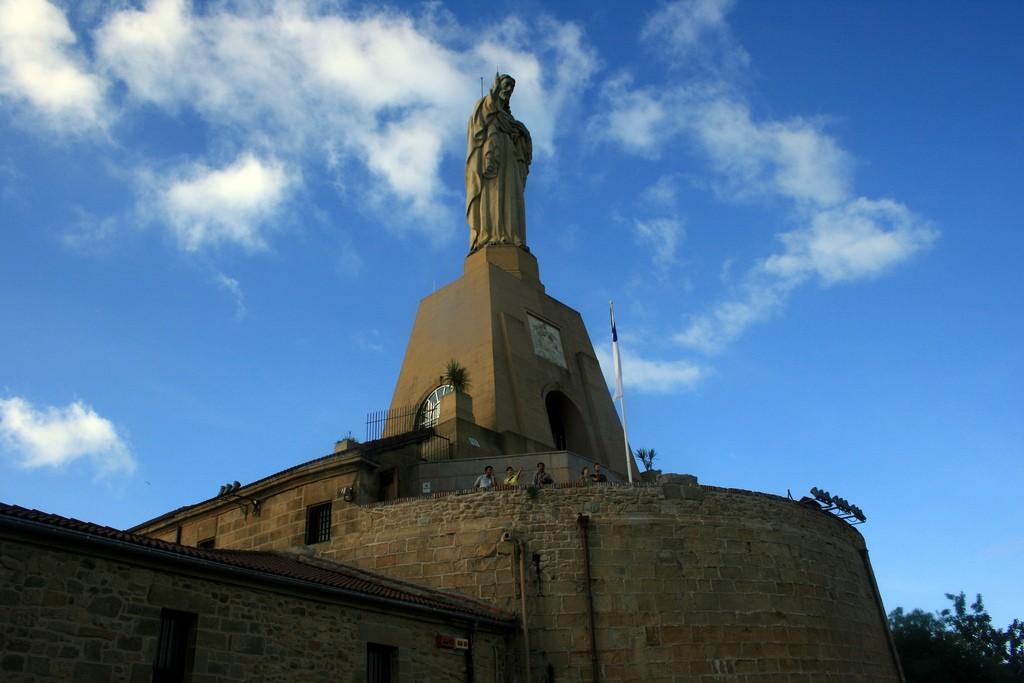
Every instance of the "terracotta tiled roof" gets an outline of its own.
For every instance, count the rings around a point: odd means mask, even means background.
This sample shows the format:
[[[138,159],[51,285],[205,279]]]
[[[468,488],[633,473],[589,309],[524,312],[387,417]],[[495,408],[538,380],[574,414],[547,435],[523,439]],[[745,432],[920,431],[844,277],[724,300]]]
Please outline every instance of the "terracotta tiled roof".
[[[212,563],[225,569],[234,568],[265,577],[268,581],[283,579],[304,584],[309,588],[343,592],[356,599],[360,598],[409,608],[443,612],[469,619],[482,619],[501,626],[514,627],[516,617],[480,601],[398,580],[331,561],[294,554],[222,549],[199,549],[36,510],[0,503],[0,526],[25,522],[27,527],[41,534],[63,530],[77,534],[80,540],[100,543],[104,540],[122,544],[125,549],[177,556],[183,560]]]

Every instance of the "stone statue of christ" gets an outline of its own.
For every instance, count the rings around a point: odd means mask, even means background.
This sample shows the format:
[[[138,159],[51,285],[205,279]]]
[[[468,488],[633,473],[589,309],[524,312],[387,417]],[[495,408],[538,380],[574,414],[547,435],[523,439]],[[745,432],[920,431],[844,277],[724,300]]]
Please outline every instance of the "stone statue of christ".
[[[509,103],[516,81],[508,74],[497,74],[489,93],[477,102],[467,127],[467,144],[466,179],[467,197],[466,210],[470,231],[470,253],[490,244],[505,244],[526,248],[526,237],[524,191],[532,155],[532,142],[528,129],[512,116]]]

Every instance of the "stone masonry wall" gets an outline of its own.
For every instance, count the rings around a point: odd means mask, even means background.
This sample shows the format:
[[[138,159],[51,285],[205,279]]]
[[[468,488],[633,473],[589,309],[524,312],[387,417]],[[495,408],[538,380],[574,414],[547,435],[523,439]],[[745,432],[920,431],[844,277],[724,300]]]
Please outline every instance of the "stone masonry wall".
[[[308,506],[332,501],[334,513],[342,503],[343,489],[355,485],[356,475],[352,472],[326,477],[290,486],[271,495],[258,495],[262,500],[261,512],[257,516],[245,501],[236,502],[230,501],[204,514],[188,518],[181,523],[181,544],[195,547],[200,540],[215,538],[215,547],[237,549],[284,548],[303,544]],[[145,531],[150,535],[171,542],[177,540],[177,522],[170,521],[166,525]]]
[[[466,681],[464,653],[435,647],[436,633],[465,637],[466,631],[445,623],[412,619],[391,612],[371,611],[360,606],[310,598],[306,596],[139,566],[131,563],[5,539],[0,541],[0,679],[8,682],[71,681],[78,683],[151,682],[161,611],[163,607],[198,613],[195,665],[192,680],[198,683],[221,681],[364,681],[367,641],[398,647],[399,681]],[[505,642],[502,636],[477,631],[474,641],[476,681],[505,681]]]
[[[895,682],[898,676],[864,556],[864,542],[857,530],[821,511],[808,509],[786,499],[748,492],[671,484],[638,488],[603,486],[540,490],[534,499],[527,490],[480,492],[373,507],[341,506],[336,512],[332,541],[316,546],[324,556],[413,581],[493,601],[500,608],[519,612],[517,568],[512,544],[498,540],[506,529],[523,542],[534,680],[544,680],[550,669],[559,681],[591,681],[586,591],[578,513],[589,514],[597,647],[603,681],[784,681],[788,683]]]

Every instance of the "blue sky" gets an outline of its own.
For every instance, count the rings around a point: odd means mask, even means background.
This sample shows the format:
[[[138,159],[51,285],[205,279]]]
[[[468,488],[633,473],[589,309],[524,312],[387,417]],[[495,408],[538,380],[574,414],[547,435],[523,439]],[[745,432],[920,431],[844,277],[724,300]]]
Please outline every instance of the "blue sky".
[[[465,120],[496,66],[518,78],[512,112],[531,129],[536,151],[527,190],[528,240],[549,293],[580,311],[607,367],[607,301],[616,300],[632,443],[656,449],[663,470],[694,473],[705,483],[800,496],[816,485],[859,505],[870,519],[863,527],[887,607],[942,608],[944,591],[982,592],[998,624],[1024,615],[1019,568],[1024,557],[1019,498],[1024,479],[1022,224],[1019,217],[1024,152],[1020,2],[755,2],[593,3],[314,4],[48,3],[38,0],[3,0],[0,8],[0,500],[122,527],[213,495],[223,481],[249,481],[327,452],[347,432],[362,437],[366,412],[388,406],[419,298],[460,275],[469,235],[462,212]]]

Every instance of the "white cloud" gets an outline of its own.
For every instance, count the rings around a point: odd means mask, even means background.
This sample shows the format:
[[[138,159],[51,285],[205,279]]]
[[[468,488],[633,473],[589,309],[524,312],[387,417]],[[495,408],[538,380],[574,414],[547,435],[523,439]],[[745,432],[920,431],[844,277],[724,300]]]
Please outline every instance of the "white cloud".
[[[658,268],[666,268],[675,262],[677,246],[684,234],[682,221],[674,217],[663,217],[643,221],[639,220],[634,220],[634,231],[638,240],[652,250],[654,263]]]
[[[380,354],[384,352],[385,348],[380,331],[374,328],[361,328],[351,333],[350,338],[353,347],[361,351],[369,352],[375,354]]]
[[[678,0],[666,4],[648,19],[642,31],[642,40],[673,66],[694,67],[714,71],[735,70],[747,67],[750,57],[743,48],[735,43],[725,17],[735,4],[734,0]]]
[[[753,280],[747,283],[741,296],[718,304],[708,313],[695,316],[685,329],[673,336],[673,340],[685,347],[709,354],[719,353],[730,343],[736,339],[752,324],[770,318],[781,310],[794,284],[790,281]]]
[[[645,202],[663,206],[672,207],[676,205],[678,195],[675,178],[671,175],[661,175],[656,182],[644,190],[641,194],[641,199]]]
[[[129,84],[131,97],[164,105],[174,105],[195,93],[181,90],[181,86],[189,81],[187,76],[176,73],[184,56],[198,47],[192,37],[193,27],[186,14],[185,2],[176,0],[152,0],[144,11],[126,10],[116,13],[95,33],[97,59],[111,74]]]
[[[844,199],[848,193],[850,163],[847,154],[814,123],[798,118],[782,121],[755,122],[746,104],[725,98],[716,98],[709,101],[693,103],[690,108],[690,131],[708,155],[713,167],[726,182],[729,191],[738,196],[754,194],[776,194],[801,202],[830,205]]]
[[[588,124],[591,140],[620,143],[627,151],[648,156],[657,156],[660,145],[674,133],[679,125],[679,118],[669,118],[667,112],[671,108],[662,103],[662,98],[653,91],[641,88],[634,88],[632,78],[622,73],[605,82],[601,87],[602,97],[606,104],[601,113],[591,118]]]
[[[646,358],[629,351],[620,348],[624,388],[642,393],[671,393],[692,388],[711,373],[710,369],[685,360],[658,360]],[[595,350],[609,387],[614,385],[613,364],[611,354],[605,347]]]
[[[759,267],[766,273],[780,277],[802,279],[815,273],[826,285],[876,276],[930,245],[937,237],[937,232],[903,205],[891,200],[874,200],[859,198],[839,207],[814,213],[807,228],[782,234],[780,238],[785,246],[783,253],[770,256]]]
[[[479,39],[449,22],[440,28],[434,12],[418,23],[396,11],[370,10],[353,17],[328,14],[311,4],[280,1],[255,9],[218,5],[200,14],[181,0],[152,0],[143,9],[114,12],[96,32],[98,61],[103,71],[126,85],[128,101],[152,103],[174,113],[187,107],[237,143],[296,165],[314,160],[338,171],[354,160],[371,172],[372,181],[360,196],[388,213],[390,226],[405,212],[416,218],[405,223],[441,238],[451,235],[450,190],[437,178],[440,161],[445,152],[463,155],[465,122],[477,93],[479,74],[489,74],[495,63],[518,78],[512,109],[530,128],[538,155],[553,155],[555,126],[586,83],[597,64],[577,26],[540,19],[532,31],[512,19]],[[461,52],[444,46],[442,39],[468,45]]]
[[[838,207],[813,211],[802,228],[779,235],[784,247],[782,252],[763,259],[747,274],[739,296],[719,303],[708,313],[696,316],[674,339],[683,346],[707,353],[717,353],[743,333],[749,326],[778,314],[795,288],[815,276],[824,286],[876,277],[931,245],[939,233],[897,201],[857,198]]]
[[[74,213],[75,217],[61,236],[61,241],[67,248],[83,253],[99,254],[107,251],[111,248],[120,232],[122,227],[118,218],[111,216],[100,217],[80,207],[74,207]]]
[[[219,272],[215,279],[217,284],[231,295],[236,307],[235,316],[237,320],[243,319],[247,315],[247,310],[244,293],[239,283],[236,279]]]
[[[560,125],[565,126],[565,119],[575,126],[574,117],[568,115],[584,109],[579,103],[580,95],[589,84],[592,74],[598,69],[598,60],[593,50],[586,45],[582,30],[574,23],[560,23],[550,19],[542,19],[535,35],[524,36],[520,43],[535,50],[539,59],[535,79],[526,71],[521,77],[514,71],[506,70],[517,78],[517,88],[521,101],[515,105],[514,112],[530,129],[535,148],[543,156],[552,156],[556,154],[555,137]],[[489,56],[478,50],[485,64]]]
[[[647,40],[668,38],[673,47],[680,50],[693,50],[703,46],[705,36],[710,33],[721,33],[728,29],[724,16],[734,3],[733,0],[685,0],[667,4],[652,16],[645,25],[642,32],[642,37]]]
[[[736,69],[747,66],[747,53],[733,41],[726,19],[732,0],[683,0],[666,5],[649,20],[641,36],[650,44],[658,46],[665,57],[702,68],[702,78],[660,89],[635,85],[629,75],[617,74],[603,85],[604,108],[589,121],[590,129],[605,132],[603,138],[627,151],[651,157],[669,156],[683,142],[692,145],[706,157],[712,172],[712,185],[720,195],[731,200],[784,199],[790,202],[790,214],[798,228],[777,235],[784,249],[761,259],[740,279],[734,293],[704,313],[694,316],[673,338],[680,346],[716,354],[755,323],[779,314],[796,288],[814,278],[824,286],[878,276],[932,245],[938,233],[898,201],[852,196],[851,157],[824,129],[822,121],[796,117],[780,120],[759,120],[737,89]],[[652,202],[671,195],[661,181],[642,195]],[[655,225],[636,225],[641,237],[656,243]]]
[[[744,199],[774,195],[820,205],[831,205],[843,200],[849,194],[850,158],[829,135],[824,133],[820,123],[799,118],[782,121],[755,121],[751,115],[748,105],[732,96],[724,95],[720,88],[694,88],[680,87],[663,90],[633,87],[629,78],[618,76],[603,84],[604,111],[590,120],[589,127],[596,139],[621,145],[626,151],[650,157],[660,157],[669,152],[680,137],[693,142],[706,156],[716,174],[718,189],[726,196]]]
[[[262,160],[248,152],[224,168],[212,169],[202,164],[194,164],[175,173],[172,177],[155,180],[147,175],[143,182],[155,186],[157,210],[172,230],[182,248],[190,252],[224,243],[233,243],[249,250],[258,250],[266,247],[265,233],[296,181],[280,162],[273,159]]]
[[[46,0],[0,0],[0,95],[39,113],[53,129],[63,132],[82,132],[105,128],[107,112],[104,101],[105,82],[89,71],[83,59],[73,49],[77,39],[62,11]]]
[[[0,443],[16,457],[19,465],[29,469],[44,467],[59,469],[81,458],[89,459],[99,474],[132,473],[136,465],[128,447],[110,421],[98,415],[93,409],[79,401],[62,408],[56,407],[37,409],[24,399],[13,397],[0,400]]]

